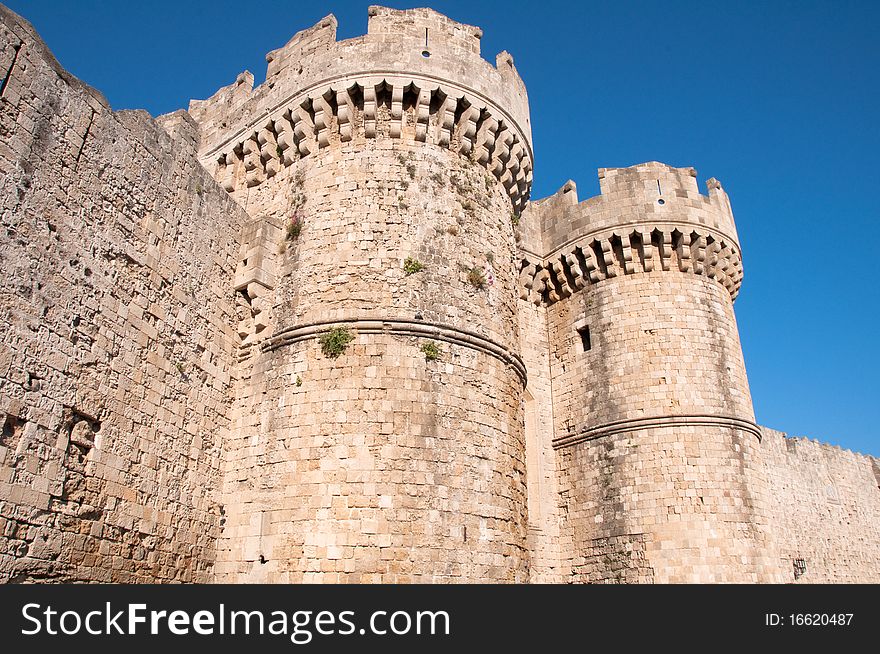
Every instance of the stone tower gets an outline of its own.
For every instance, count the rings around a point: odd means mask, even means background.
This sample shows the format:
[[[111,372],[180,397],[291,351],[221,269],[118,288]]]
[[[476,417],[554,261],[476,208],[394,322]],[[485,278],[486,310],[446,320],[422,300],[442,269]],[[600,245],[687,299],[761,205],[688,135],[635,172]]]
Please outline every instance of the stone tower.
[[[755,419],[732,305],[742,280],[741,256],[729,200],[716,179],[708,180],[709,197],[699,194],[694,172],[654,162],[628,168],[599,170],[601,195],[578,204],[576,188],[570,181],[556,195],[534,204],[526,218],[540,231],[544,256],[537,262],[524,260],[524,296],[546,309],[554,427],[553,436],[561,509],[560,551],[568,578],[576,581],[691,582],[773,580],[774,569],[763,506],[765,488],[755,458],[762,436]]]
[[[481,31],[426,9],[399,11],[371,6],[367,36],[336,42],[336,18],[328,17],[268,55],[267,81],[255,90],[247,73],[206,101],[193,101],[189,112],[201,127],[201,161],[255,220],[246,231],[235,280],[240,312],[240,378],[225,462],[222,504],[225,522],[216,565],[217,581],[356,581],[527,580],[525,470],[521,401],[526,375],[518,350],[516,310],[517,257],[513,219],[528,199],[531,177],[530,130],[526,90],[507,53],[500,54],[494,67],[479,56]],[[322,350],[321,337],[353,338],[339,354]]]

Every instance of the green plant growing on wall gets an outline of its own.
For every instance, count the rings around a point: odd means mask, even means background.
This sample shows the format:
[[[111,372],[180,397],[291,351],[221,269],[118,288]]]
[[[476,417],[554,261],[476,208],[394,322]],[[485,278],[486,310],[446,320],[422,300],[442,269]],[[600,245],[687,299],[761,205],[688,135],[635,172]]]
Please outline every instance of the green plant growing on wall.
[[[186,365],[181,361],[175,361],[174,365],[180,377],[184,382],[188,382],[190,380],[189,376],[186,371]]]
[[[478,290],[484,289],[486,285],[486,277],[484,271],[478,267],[472,267],[467,274],[467,282],[473,287]]]
[[[301,233],[305,223],[301,210],[305,204],[306,199],[303,189],[304,180],[302,170],[296,170],[291,178],[291,194],[289,204],[290,219],[285,231],[285,236],[286,240],[291,241],[297,240]]]
[[[426,342],[421,345],[421,350],[425,355],[426,361],[434,361],[439,359],[442,353],[442,351],[435,343],[431,342]]]
[[[354,336],[348,328],[342,327],[329,330],[320,336],[319,341],[323,354],[331,358],[337,358],[345,351],[349,343],[354,340]]]
[[[279,159],[283,159],[283,154],[284,152],[280,145],[276,145],[276,153]]]
[[[303,383],[301,376],[297,375],[295,380],[295,384],[297,387],[301,387]]]
[[[520,214],[517,212],[512,212],[511,217],[511,222],[514,227],[518,227],[520,222]]]
[[[287,226],[286,233],[286,240],[297,240],[301,233],[304,225],[304,221],[302,217],[297,214],[294,214]]]
[[[423,263],[416,259],[412,257],[407,257],[404,262],[403,267],[406,276],[408,276],[422,271],[425,267]]]

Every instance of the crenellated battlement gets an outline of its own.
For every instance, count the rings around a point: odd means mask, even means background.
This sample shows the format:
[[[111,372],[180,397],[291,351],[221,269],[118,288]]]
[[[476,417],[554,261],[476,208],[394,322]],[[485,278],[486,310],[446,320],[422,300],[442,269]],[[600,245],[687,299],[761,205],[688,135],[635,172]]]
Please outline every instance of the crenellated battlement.
[[[508,52],[499,53],[495,67],[480,57],[480,28],[458,23],[430,9],[396,10],[371,6],[367,35],[336,42],[336,19],[330,15],[311,28],[297,33],[286,45],[268,54],[267,82],[254,89],[250,73],[241,74],[234,85],[225,87],[205,101],[192,100],[189,111],[201,127],[201,161],[230,193],[258,185],[282,169],[330,144],[381,137],[418,141],[450,149],[481,164],[503,184],[516,210],[522,209],[529,197],[532,178],[532,155],[527,93]]]
[[[575,184],[569,181],[554,195],[530,204],[523,218],[540,233],[523,245],[520,278],[521,297],[537,304],[550,304],[587,286],[615,276],[674,269],[687,273],[705,275],[720,282],[735,300],[742,282],[742,263],[734,221],[728,198],[718,181],[710,178],[707,183],[708,195],[699,194],[694,168],[675,168],[656,161],[627,168],[599,169],[601,195],[579,202]]]
[[[418,47],[424,45],[426,50],[436,46],[460,54],[480,55],[480,43],[483,33],[479,27],[459,23],[429,8],[419,8],[400,10],[374,5],[369,7],[368,35],[388,37],[399,45],[408,40]]]
[[[334,15],[330,14],[313,26],[297,33],[281,48],[271,51],[266,56],[267,64],[267,81],[291,71],[287,70],[293,66],[299,66],[301,61],[308,61],[308,58],[323,50],[329,49],[335,46],[338,23]],[[297,71],[295,74],[302,74]]]

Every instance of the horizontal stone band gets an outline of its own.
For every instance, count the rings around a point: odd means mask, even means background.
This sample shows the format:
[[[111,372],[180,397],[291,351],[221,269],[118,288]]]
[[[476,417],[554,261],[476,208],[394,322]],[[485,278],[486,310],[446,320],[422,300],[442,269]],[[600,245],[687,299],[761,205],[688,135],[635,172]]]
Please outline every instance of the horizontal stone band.
[[[389,334],[427,338],[474,349],[490,355],[514,369],[524,386],[528,380],[525,364],[519,356],[504,346],[475,332],[437,323],[403,319],[371,318],[350,318],[311,323],[281,330],[261,345],[261,350],[267,352],[299,341],[315,338],[332,328],[342,326],[349,327],[359,333],[368,334]]]
[[[725,427],[749,432],[761,440],[761,432],[756,423],[745,419],[732,416],[694,414],[696,415],[680,415],[658,416],[615,421],[589,428],[577,434],[569,434],[553,440],[552,445],[554,449],[558,449],[571,446],[586,441],[630,431],[636,431],[657,428],[680,427]]]

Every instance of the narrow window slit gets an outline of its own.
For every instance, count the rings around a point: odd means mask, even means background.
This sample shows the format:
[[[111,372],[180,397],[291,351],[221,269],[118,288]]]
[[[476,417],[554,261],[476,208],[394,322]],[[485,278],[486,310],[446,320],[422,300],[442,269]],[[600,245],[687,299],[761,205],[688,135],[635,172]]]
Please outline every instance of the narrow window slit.
[[[425,49],[421,52],[422,56],[426,58],[430,57],[430,54],[428,40],[428,28],[425,28]]]
[[[583,349],[585,352],[591,350],[591,339],[589,326],[584,326],[577,328],[577,331],[580,336]]]

